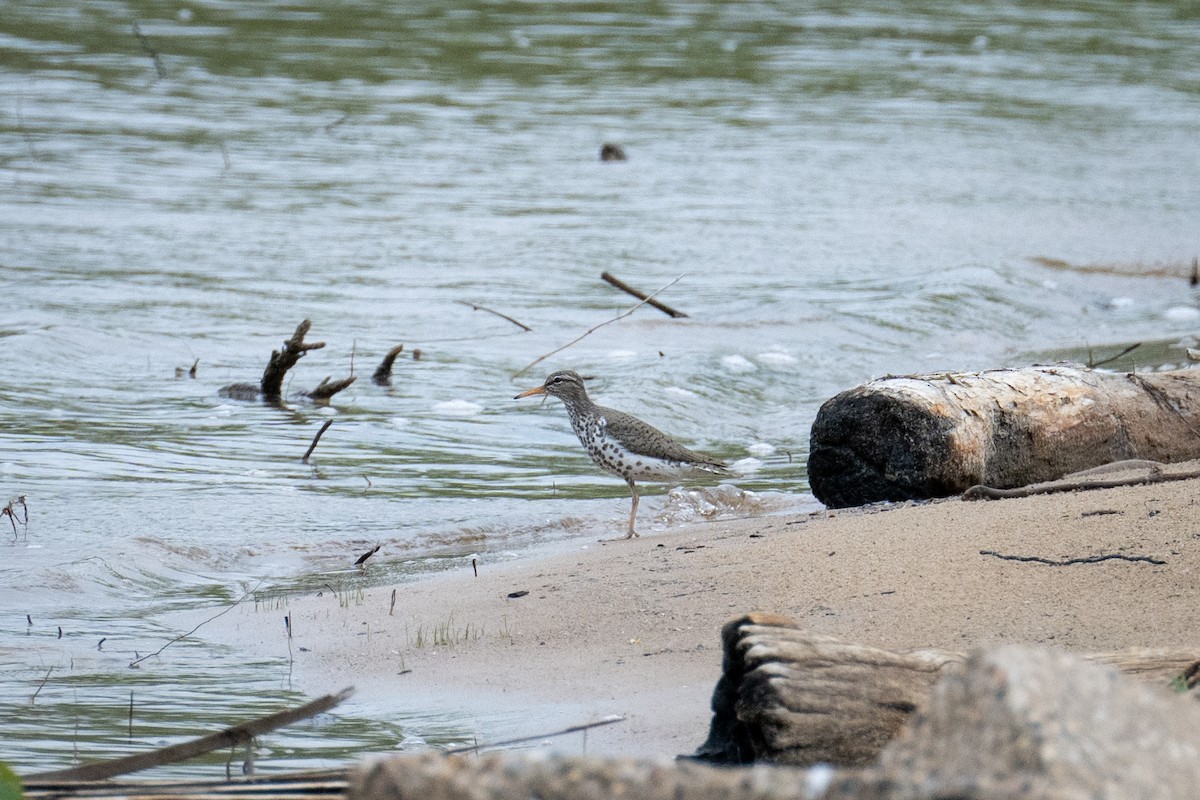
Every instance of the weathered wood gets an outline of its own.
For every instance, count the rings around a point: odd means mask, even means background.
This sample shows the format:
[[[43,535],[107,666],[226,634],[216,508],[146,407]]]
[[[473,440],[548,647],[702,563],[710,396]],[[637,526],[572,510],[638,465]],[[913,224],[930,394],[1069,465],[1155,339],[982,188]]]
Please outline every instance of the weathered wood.
[[[974,651],[961,667],[951,670],[939,681],[923,711],[883,753],[877,765],[864,772],[865,781],[848,780],[826,798],[864,799],[862,789],[886,788],[891,791],[865,796],[933,800],[937,798],[986,798],[1078,800],[1085,798],[1138,798],[1142,800],[1170,800],[1196,797],[1200,781],[1200,707],[1117,673],[1061,651],[1010,645]]]
[[[883,378],[843,392],[823,404],[812,427],[807,476],[816,498],[832,508],[870,503],[951,496],[978,484],[1005,489],[1046,481],[1118,460],[1146,459],[1167,463],[1200,458],[1200,371],[1188,370],[1142,374],[1104,373],[1077,366],[1049,366],[984,372]]]
[[[723,670],[712,699],[713,717],[708,738],[697,751],[696,758],[721,764],[776,763],[804,766],[819,763],[858,765],[871,762],[928,696],[944,665],[962,659],[961,654],[936,651],[897,653],[801,632],[790,619],[770,614],[750,614],[726,624],[721,631],[724,649]]]
[[[805,766],[821,763],[851,766],[870,764],[925,703],[947,667],[964,661],[963,653],[939,650],[894,652],[807,633],[783,616],[756,613],[733,620],[721,629],[724,649],[723,673],[712,696],[713,717],[708,738],[697,750],[695,758],[720,764],[743,764],[759,762]],[[1087,659],[1109,664],[1129,674],[1166,686],[1200,672],[1200,651],[1135,650],[1127,652],[1090,655]]]

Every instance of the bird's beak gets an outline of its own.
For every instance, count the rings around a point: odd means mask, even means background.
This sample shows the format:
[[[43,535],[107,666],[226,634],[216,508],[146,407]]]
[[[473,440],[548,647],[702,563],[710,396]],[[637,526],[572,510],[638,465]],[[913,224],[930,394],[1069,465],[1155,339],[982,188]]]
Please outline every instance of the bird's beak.
[[[544,386],[538,386],[522,392],[514,397],[514,399],[519,399],[540,394],[546,394]]]

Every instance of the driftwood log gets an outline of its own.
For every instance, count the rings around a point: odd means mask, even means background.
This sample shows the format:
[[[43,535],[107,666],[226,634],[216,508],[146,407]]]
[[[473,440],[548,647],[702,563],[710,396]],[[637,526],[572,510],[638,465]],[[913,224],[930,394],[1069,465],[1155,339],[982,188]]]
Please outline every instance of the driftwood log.
[[[722,630],[724,657],[722,672],[712,698],[713,716],[707,740],[698,749],[693,758],[724,765],[764,762],[806,767],[820,762],[852,767],[872,763],[930,697],[934,686],[949,665],[962,663],[965,654],[939,650],[894,652],[807,633],[788,618],[755,612],[727,623]],[[1200,651],[1139,650],[1086,656],[1090,660],[1111,665],[1122,672],[1167,687],[1189,688],[1200,665]]]
[[[259,384],[237,383],[223,387],[218,393],[222,396],[240,400],[262,400],[269,403],[282,403],[283,385],[286,374],[308,351],[325,348],[325,342],[305,342],[304,339],[312,324],[310,320],[305,319],[298,326],[290,339],[284,341],[280,349],[272,352]],[[328,376],[313,390],[300,394],[319,402],[326,402],[335,394],[346,388],[356,380],[355,375],[332,382]]]
[[[1200,371],[1186,370],[1144,374],[1105,373],[1077,366],[1046,366],[981,372],[883,378],[840,393],[822,406],[812,427],[807,475],[814,495],[829,507],[847,507],[874,502],[934,498],[958,494],[978,484],[1005,490],[1046,481],[1115,461],[1142,459],[1168,463],[1200,458]]]

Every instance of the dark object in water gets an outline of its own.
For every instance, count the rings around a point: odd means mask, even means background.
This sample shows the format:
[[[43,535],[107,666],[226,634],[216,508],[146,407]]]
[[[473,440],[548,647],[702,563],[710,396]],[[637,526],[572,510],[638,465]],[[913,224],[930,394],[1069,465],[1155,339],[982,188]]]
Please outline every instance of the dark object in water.
[[[600,160],[605,162],[612,161],[623,161],[627,160],[626,153],[620,145],[613,143],[604,143],[601,148],[600,153]]]
[[[403,350],[404,345],[402,343],[389,350],[377,368],[372,377],[373,382],[378,385],[390,385],[393,365],[396,358]]]
[[[308,351],[325,347],[325,342],[305,343],[304,338],[311,326],[311,321],[306,319],[296,329],[291,338],[285,341],[280,349],[273,351],[259,384],[237,383],[223,387],[218,391],[219,396],[240,400],[251,401],[259,399],[269,403],[282,404],[282,388],[285,375]],[[303,393],[304,396],[321,403],[327,403],[330,397],[354,383],[356,376],[331,382],[327,376],[314,390]]]

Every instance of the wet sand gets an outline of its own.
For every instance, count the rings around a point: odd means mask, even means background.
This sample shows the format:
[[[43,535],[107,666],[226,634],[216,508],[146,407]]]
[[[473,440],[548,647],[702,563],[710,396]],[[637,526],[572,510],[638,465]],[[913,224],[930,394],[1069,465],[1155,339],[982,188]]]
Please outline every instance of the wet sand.
[[[933,503],[715,522],[644,533],[640,539],[600,543],[593,537],[576,541],[569,551],[501,563],[479,562],[477,577],[468,561],[458,570],[400,585],[391,611],[391,587],[375,588],[348,603],[331,594],[292,598],[294,687],[313,695],[352,685],[358,690],[350,704],[375,717],[394,711],[475,723],[479,741],[542,733],[619,714],[625,721],[536,745],[572,753],[666,757],[692,752],[705,738],[710,717],[709,701],[721,667],[719,627],[737,615],[758,609],[788,615],[815,632],[885,647],[966,649],[991,642],[1035,643],[1085,652],[1141,647],[1200,647],[1194,616],[1200,571],[1200,481],[1190,481],[993,501]],[[214,622],[208,633],[263,655],[277,655],[287,644],[280,634],[278,614],[240,608]],[[1061,560],[1116,553],[1122,559],[1062,566],[1007,560],[980,551]],[[1125,559],[1149,557],[1165,564]]]

